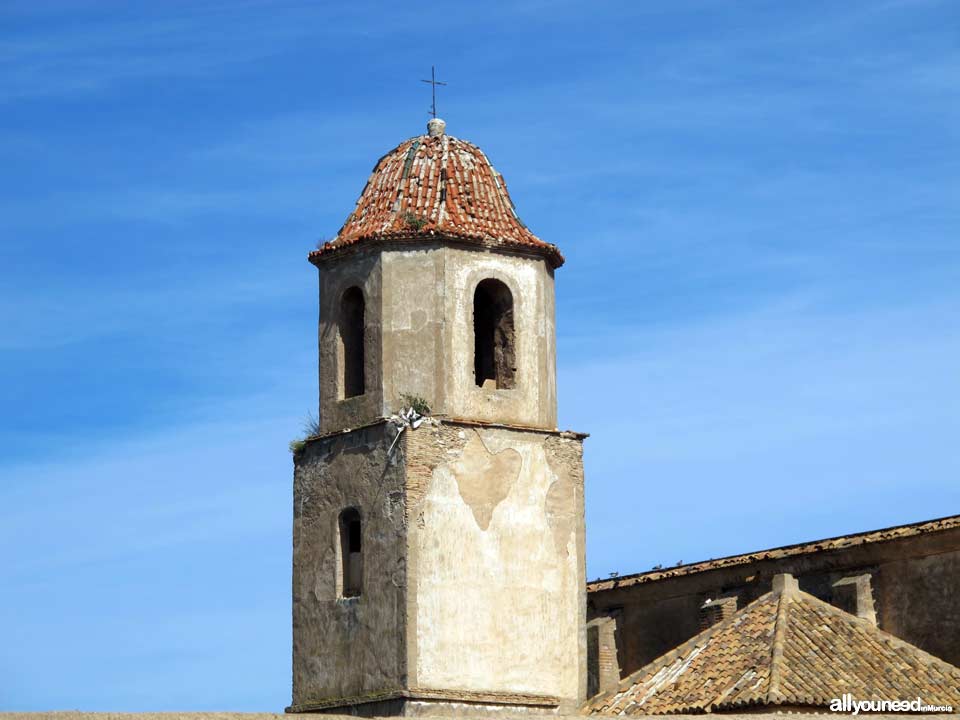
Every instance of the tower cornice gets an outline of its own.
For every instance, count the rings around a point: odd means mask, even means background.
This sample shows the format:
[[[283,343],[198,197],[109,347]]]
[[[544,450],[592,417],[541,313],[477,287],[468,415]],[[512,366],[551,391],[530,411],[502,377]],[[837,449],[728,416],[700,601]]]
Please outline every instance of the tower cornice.
[[[479,238],[447,232],[438,232],[433,229],[422,232],[398,233],[367,237],[349,244],[338,245],[330,242],[309,253],[306,259],[317,268],[326,263],[351,256],[356,253],[371,250],[408,250],[419,245],[424,246],[446,245],[469,250],[490,251],[525,257],[544,258],[553,270],[564,264],[563,256],[555,245],[543,243],[543,247],[514,244],[493,238]]]

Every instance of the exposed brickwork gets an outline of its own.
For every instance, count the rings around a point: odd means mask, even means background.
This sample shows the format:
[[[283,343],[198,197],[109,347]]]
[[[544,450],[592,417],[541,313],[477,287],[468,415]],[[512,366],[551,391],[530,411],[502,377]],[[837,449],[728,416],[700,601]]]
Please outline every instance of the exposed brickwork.
[[[615,616],[606,616],[600,618],[596,618],[587,624],[588,663],[588,682],[587,691],[588,697],[613,690],[618,686],[620,679],[620,669],[617,654],[616,632],[617,628]]]
[[[717,598],[710,598],[706,599],[700,608],[699,619],[699,624],[700,630],[704,630],[731,617],[738,610],[738,604],[736,595]]]
[[[468,441],[466,435],[440,423],[426,422],[416,431],[406,431],[401,439],[406,465],[406,524],[422,523],[421,502],[436,467],[448,461],[451,455],[459,455]]]

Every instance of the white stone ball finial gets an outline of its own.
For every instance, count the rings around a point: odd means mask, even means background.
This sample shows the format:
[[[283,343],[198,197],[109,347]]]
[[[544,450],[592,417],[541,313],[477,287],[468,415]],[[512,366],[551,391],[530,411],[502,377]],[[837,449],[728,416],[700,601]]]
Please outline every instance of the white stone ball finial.
[[[427,122],[428,134],[431,137],[437,137],[445,134],[445,128],[446,124],[445,121],[439,118],[432,118]]]

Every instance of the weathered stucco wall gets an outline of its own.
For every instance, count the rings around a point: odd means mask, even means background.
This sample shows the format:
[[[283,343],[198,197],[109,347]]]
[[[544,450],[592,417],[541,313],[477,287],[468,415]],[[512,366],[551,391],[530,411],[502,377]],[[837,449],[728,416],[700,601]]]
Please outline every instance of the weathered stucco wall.
[[[495,695],[546,696],[557,698],[569,710],[585,695],[585,615],[582,441],[578,436],[433,422],[408,435],[406,439],[410,562],[409,621],[411,640],[409,670],[412,684],[421,688],[461,690]]]
[[[927,555],[906,555],[912,548],[904,548],[906,556],[881,563],[874,576],[874,595],[880,627],[955,665],[960,666],[960,529],[941,539],[942,547],[952,546],[953,550]]]
[[[454,417],[555,429],[557,425],[554,284],[553,272],[543,259],[450,248],[446,248],[445,272],[447,333],[446,346],[446,397],[442,412]],[[487,278],[502,281],[513,295],[517,366],[514,388],[491,390],[477,387],[474,376],[473,300],[477,285]]]
[[[412,249],[383,252],[384,281],[383,336],[383,357],[384,415],[400,409],[400,395],[407,394],[419,396],[427,400],[434,412],[442,412],[445,397],[444,308],[444,267],[445,255],[442,246],[434,245]]]
[[[356,253],[320,265],[320,415],[322,432],[332,432],[366,423],[398,411],[402,394],[418,395],[428,401],[434,414],[551,429],[556,427],[554,284],[552,268],[540,257],[453,247],[436,242],[392,249],[386,248]],[[476,386],[474,371],[473,299],[478,284],[486,279],[498,279],[509,288],[513,298],[516,375],[513,389],[487,389]],[[342,293],[352,285],[362,288],[366,303],[365,364],[366,392],[357,398],[339,398],[338,318]]]
[[[388,421],[312,440],[295,458],[294,497],[294,691],[293,710],[319,710],[339,701],[368,702],[368,711],[400,714],[438,714],[466,704],[492,714],[499,704],[524,712],[572,710],[585,698],[586,668],[582,436],[429,418],[417,430],[406,429],[390,454],[397,427]],[[357,508],[362,515],[363,581],[360,597],[338,597],[338,517],[347,508]]]
[[[383,415],[381,314],[382,302],[382,271],[379,251],[353,254],[348,262],[339,261],[321,266],[319,272],[319,416],[321,431],[325,433],[359,425]],[[354,286],[362,290],[365,302],[364,363],[365,391],[362,395],[342,399],[340,395],[341,359],[338,352],[339,334],[338,322],[341,299],[345,291]]]
[[[295,458],[293,553],[293,700],[294,706],[397,690],[403,685],[405,616],[405,570],[403,489],[403,466],[386,455],[395,433],[389,424],[380,424],[310,442]],[[339,516],[345,508],[356,508],[361,512],[364,565],[361,597],[338,598]]]
[[[735,594],[739,608],[769,590],[772,575],[785,572],[797,576],[801,589],[825,601],[840,604],[833,584],[844,577],[869,575],[878,627],[954,665],[960,665],[960,527],[946,530],[834,550],[820,550],[785,558],[759,560],[724,568],[642,582],[589,593],[589,617],[608,615],[616,617],[618,654],[622,676],[632,672],[699,633],[698,610],[707,598]]]
[[[452,241],[430,240],[415,244],[384,245],[320,262],[320,388],[321,438],[312,440],[296,460],[294,604],[294,708],[308,711],[338,700],[365,700],[368,710],[378,703],[388,712],[429,713],[465,702],[492,712],[499,704],[555,713],[559,702],[572,709],[585,695],[585,582],[581,437],[556,432],[554,272],[542,256],[463,247]],[[346,507],[357,507],[364,516],[364,592],[358,599],[336,598],[336,520]],[[342,398],[341,299],[355,285],[364,295],[364,394]],[[386,452],[396,428],[380,420],[400,410],[402,395],[422,396],[435,417],[405,434],[391,457]],[[486,350],[481,365],[485,385],[476,385],[474,297],[481,282],[497,280],[480,316]]]

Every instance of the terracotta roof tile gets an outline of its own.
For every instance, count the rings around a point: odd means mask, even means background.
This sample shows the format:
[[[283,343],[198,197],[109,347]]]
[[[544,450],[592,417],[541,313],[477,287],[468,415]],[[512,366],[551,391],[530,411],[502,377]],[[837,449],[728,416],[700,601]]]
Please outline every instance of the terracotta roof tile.
[[[405,141],[378,161],[354,209],[334,239],[310,254],[311,261],[357,244],[368,242],[414,241],[426,238],[443,238],[489,247],[503,247],[536,252],[544,255],[556,268],[564,262],[557,247],[538,238],[519,219],[503,178],[476,145],[445,134],[435,136],[423,135]]]
[[[856,700],[912,700],[919,696],[925,704],[960,706],[960,669],[946,663],[854,616],[788,585],[782,592],[773,591],[624,679],[616,690],[594,697],[584,708],[588,715],[630,715],[709,712],[769,705],[829,707],[831,700],[849,692]]]

